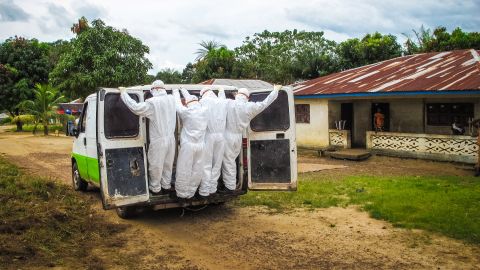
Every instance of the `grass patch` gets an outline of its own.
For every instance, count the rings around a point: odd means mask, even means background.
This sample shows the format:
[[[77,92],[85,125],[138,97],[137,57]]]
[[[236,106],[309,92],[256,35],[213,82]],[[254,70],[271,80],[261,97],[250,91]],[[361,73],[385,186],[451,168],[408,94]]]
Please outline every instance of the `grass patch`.
[[[326,179],[322,181],[320,173],[299,174],[299,187],[297,192],[250,192],[246,195],[241,197],[237,203],[244,206],[257,205],[263,205],[281,211],[299,207],[316,208],[335,206],[359,205],[374,218],[388,220],[396,226],[408,228],[417,228],[441,233],[456,238],[480,244],[480,182],[478,178],[472,177],[436,177],[430,176],[420,177],[412,176],[380,177],[358,176],[346,177],[339,180]]]
[[[15,166],[0,158],[0,269],[22,269],[35,266],[41,268],[57,266],[80,269],[91,268],[103,268],[101,259],[91,253],[94,248],[101,248],[112,242],[116,234],[124,230],[126,226],[108,223],[92,211],[90,202],[75,192],[70,188],[45,179],[22,174]]]

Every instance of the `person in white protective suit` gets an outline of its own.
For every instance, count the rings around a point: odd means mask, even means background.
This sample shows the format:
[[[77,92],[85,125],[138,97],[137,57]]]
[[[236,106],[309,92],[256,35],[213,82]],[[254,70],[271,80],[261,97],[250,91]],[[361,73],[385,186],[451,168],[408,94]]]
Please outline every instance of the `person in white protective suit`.
[[[262,102],[249,102],[249,91],[245,88],[240,88],[234,100],[228,99],[226,128],[225,135],[225,148],[222,169],[222,176],[226,190],[222,192],[233,192],[236,188],[237,170],[236,163],[236,159],[240,154],[242,142],[242,137],[245,132],[248,125],[253,118],[260,113],[276,100],[281,85],[275,85],[273,90]],[[225,98],[224,92],[220,90],[219,97],[221,98]]]
[[[200,92],[201,99],[200,102],[207,110],[207,128],[205,138],[204,174],[199,189],[199,195],[202,197],[207,197],[212,194],[216,193],[218,181],[221,172],[221,168],[224,152],[224,135],[226,119],[226,105],[227,103],[225,99],[219,99],[210,86],[205,86]]]
[[[171,190],[171,181],[173,165],[175,154],[175,138],[174,134],[176,123],[176,110],[174,97],[167,94],[163,82],[159,80],[152,82],[151,93],[153,97],[143,102],[138,103],[127,94],[125,88],[120,88],[121,94],[121,98],[128,108],[135,114],[141,116],[146,117],[150,120],[149,133],[150,141],[148,151],[148,169],[150,178],[149,185],[149,189],[154,193],[159,193],[163,189],[167,191]]]
[[[185,199],[192,198],[200,184],[204,171],[204,157],[205,134],[207,127],[207,109],[200,104],[197,97],[189,94],[185,88],[180,88],[186,104],[185,107],[181,101],[178,88],[172,91],[176,102],[176,106],[182,125],[182,129],[180,137],[180,148],[177,160],[175,189],[178,198]]]

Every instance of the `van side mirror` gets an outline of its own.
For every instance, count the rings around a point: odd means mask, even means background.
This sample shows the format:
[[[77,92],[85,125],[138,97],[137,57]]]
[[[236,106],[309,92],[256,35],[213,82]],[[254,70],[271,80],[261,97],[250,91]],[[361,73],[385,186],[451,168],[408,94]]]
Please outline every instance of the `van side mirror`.
[[[79,130],[77,128],[73,128],[70,134],[70,136],[73,136],[78,137],[79,133]]]

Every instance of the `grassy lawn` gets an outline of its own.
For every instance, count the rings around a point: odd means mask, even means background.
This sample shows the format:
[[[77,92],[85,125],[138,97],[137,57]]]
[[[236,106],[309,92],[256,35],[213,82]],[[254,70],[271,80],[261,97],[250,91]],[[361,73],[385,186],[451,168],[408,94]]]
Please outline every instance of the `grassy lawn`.
[[[299,174],[299,187],[297,192],[250,192],[246,195],[241,197],[238,203],[245,206],[256,205],[264,205],[279,210],[286,210],[299,207],[318,208],[336,206],[359,205],[374,218],[387,220],[400,227],[423,229],[444,234],[456,238],[465,240],[469,242],[480,243],[480,179],[473,177],[424,177],[416,176],[400,177],[384,177],[352,176],[336,180],[322,180],[321,174],[316,173]]]
[[[108,248],[111,244],[117,248],[122,246],[116,239],[118,233],[124,230],[126,226],[108,223],[100,216],[96,215],[91,208],[92,203],[75,192],[70,187],[58,184],[50,180],[22,174],[14,165],[10,164],[0,157],[0,269],[24,269],[32,267],[43,268],[59,266],[71,269],[102,268],[102,261],[95,255],[91,253],[94,248]]]

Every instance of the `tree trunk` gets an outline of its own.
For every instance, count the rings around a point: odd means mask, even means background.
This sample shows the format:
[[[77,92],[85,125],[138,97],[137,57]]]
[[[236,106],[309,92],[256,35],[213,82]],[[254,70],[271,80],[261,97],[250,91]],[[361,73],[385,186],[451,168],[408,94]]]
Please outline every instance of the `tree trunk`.
[[[48,125],[45,125],[44,123],[44,135],[47,136],[48,134]]]
[[[23,123],[21,121],[17,121],[16,124],[16,131],[19,132],[23,131]]]
[[[20,120],[16,122],[16,127],[17,127],[16,131],[18,132],[23,131],[23,124]],[[15,110],[15,115],[13,116],[19,116],[20,112],[19,114],[19,110],[17,107]]]

